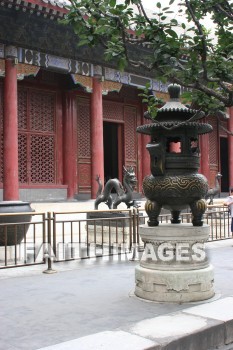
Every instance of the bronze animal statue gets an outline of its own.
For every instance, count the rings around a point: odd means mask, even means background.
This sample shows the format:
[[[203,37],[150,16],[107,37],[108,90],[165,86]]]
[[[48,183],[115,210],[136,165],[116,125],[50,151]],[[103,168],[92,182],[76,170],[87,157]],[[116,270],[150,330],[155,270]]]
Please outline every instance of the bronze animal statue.
[[[213,205],[213,199],[216,195],[220,193],[221,189],[220,190],[220,185],[219,180],[221,179],[222,175],[219,173],[217,173],[215,177],[215,186],[214,188],[210,188],[207,193],[205,199],[206,199],[210,198],[209,205]]]
[[[105,185],[104,189],[103,191],[103,186],[99,175],[96,176],[96,181],[98,182],[99,186],[97,193],[97,197],[95,201],[94,207],[97,211],[99,204],[103,202],[108,205],[108,209],[116,209],[119,204],[123,202],[127,205],[127,208],[130,208],[131,206],[138,207],[138,205],[136,201],[132,199],[132,195],[137,183],[135,172],[132,166],[127,169],[123,167],[124,172],[123,181],[123,186],[117,178],[109,179]],[[111,193],[114,188],[117,194],[114,200]]]

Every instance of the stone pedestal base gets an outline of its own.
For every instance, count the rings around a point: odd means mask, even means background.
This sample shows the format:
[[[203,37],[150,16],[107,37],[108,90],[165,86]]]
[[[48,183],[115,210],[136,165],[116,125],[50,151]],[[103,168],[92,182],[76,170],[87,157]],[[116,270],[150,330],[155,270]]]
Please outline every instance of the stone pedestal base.
[[[135,241],[136,237],[133,240],[132,233],[132,217],[130,217],[128,212],[100,212],[92,212],[87,214],[88,221],[86,227],[87,232],[88,236],[87,239],[88,243],[94,243],[98,245],[102,245],[123,244],[126,246],[130,247],[131,243]],[[142,217],[140,217],[140,223],[144,223],[145,219]],[[139,215],[142,216],[142,214]]]
[[[152,301],[163,302],[175,302],[179,303],[199,301],[208,299],[214,296],[213,283],[214,275],[212,266],[210,265],[206,268],[197,270],[183,271],[163,271],[146,269],[140,266],[136,267],[136,282],[135,293],[138,297]]]
[[[181,303],[206,300],[214,296],[213,282],[214,278],[213,268],[209,263],[204,248],[204,242],[208,241],[209,231],[209,226],[205,225],[202,227],[195,227],[190,224],[163,224],[157,227],[149,227],[145,225],[140,226],[140,235],[142,240],[145,244],[145,249],[140,262],[140,266],[137,266],[135,272],[136,283],[135,292],[136,296],[148,300],[162,302],[174,302]]]

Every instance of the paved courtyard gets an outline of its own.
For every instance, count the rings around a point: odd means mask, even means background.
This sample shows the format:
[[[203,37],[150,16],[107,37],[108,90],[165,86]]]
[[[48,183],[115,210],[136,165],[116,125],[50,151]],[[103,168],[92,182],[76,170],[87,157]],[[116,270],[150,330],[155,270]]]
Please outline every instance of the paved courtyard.
[[[44,265],[10,269],[0,270],[1,287],[0,300],[0,317],[1,321],[0,334],[0,350],[34,350],[38,349],[49,350],[96,350],[119,349],[123,350],[164,349],[166,344],[166,349],[195,349],[200,350],[209,348],[201,347],[198,343],[203,340],[207,345],[221,345],[225,332],[224,327],[228,325],[229,339],[233,334],[232,326],[233,312],[233,240],[231,240],[208,243],[208,252],[210,260],[215,268],[215,297],[205,302],[181,304],[171,304],[148,302],[139,299],[134,296],[134,271],[137,261],[129,261],[121,257],[109,257],[53,264],[58,273],[50,275],[41,273],[46,269]]]

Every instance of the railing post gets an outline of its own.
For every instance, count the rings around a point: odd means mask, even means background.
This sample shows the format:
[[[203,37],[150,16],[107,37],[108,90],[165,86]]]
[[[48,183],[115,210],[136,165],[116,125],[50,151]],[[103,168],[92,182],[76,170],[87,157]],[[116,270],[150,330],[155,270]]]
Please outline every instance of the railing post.
[[[137,229],[136,227],[137,223],[135,211],[135,208],[133,208],[133,244],[137,243],[136,242],[136,229]]]
[[[133,208],[132,215],[132,243],[131,247],[132,251],[132,258],[129,260],[133,261],[138,260],[137,252],[138,248],[137,241],[137,225],[138,223],[136,210],[137,209]]]
[[[53,212],[53,218],[52,220],[50,216],[50,220],[53,221],[53,226],[52,226],[52,222],[51,224],[50,231],[51,233],[51,227],[54,227],[53,228],[53,251],[55,255],[56,257],[57,255],[57,245],[56,238],[57,240],[56,227],[57,225],[56,224],[57,218],[56,213]],[[51,216],[51,213],[50,214]],[[52,236],[52,233],[51,234]]]
[[[53,252],[51,244],[51,235],[52,219],[53,221],[52,217],[51,212],[48,213],[47,222],[47,238],[48,250],[47,255],[48,253],[47,260],[47,266],[48,266],[47,270],[43,271],[43,273],[50,274],[56,273],[57,271],[52,269],[52,252]]]

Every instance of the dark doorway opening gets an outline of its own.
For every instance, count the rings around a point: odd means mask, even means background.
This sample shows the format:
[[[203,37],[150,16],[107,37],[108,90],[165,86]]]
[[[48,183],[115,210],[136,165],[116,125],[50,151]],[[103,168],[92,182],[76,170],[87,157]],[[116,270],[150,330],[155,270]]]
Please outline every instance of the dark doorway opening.
[[[104,122],[103,128],[104,130],[104,165],[105,183],[111,178],[118,178],[119,174],[118,167],[119,167],[118,160],[118,124],[116,123]]]
[[[229,192],[229,173],[228,154],[228,139],[225,137],[221,137],[220,140],[220,150],[221,168],[221,172],[222,176],[221,181],[221,192]]]

